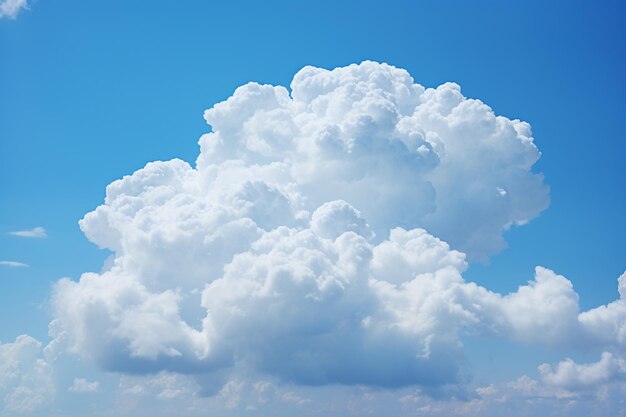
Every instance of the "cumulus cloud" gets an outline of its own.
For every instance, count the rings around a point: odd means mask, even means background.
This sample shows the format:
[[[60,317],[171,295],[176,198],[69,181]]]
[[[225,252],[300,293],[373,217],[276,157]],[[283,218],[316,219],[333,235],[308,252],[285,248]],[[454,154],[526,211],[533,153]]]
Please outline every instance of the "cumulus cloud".
[[[626,347],[626,272],[618,278],[618,285],[619,299],[606,305],[585,312],[580,315],[580,321],[590,335],[590,342],[596,345],[603,346],[614,346],[624,348]]]
[[[29,265],[25,263],[14,261],[0,261],[0,266],[15,267],[28,267]]]
[[[615,356],[609,352],[603,352],[599,361],[591,364],[578,364],[571,359],[567,359],[554,366],[547,364],[542,364],[539,368],[540,373],[544,381],[549,384],[570,390],[578,390],[587,388],[596,388],[609,383],[621,381],[626,381],[626,360]]]
[[[23,9],[29,9],[28,0],[2,0],[0,3],[0,18],[15,19],[20,11]]]
[[[45,238],[47,237],[47,233],[44,227],[36,227],[32,229],[22,230],[21,230],[9,232],[10,235],[21,237],[30,238]]]
[[[469,260],[483,259],[504,247],[502,235],[512,225],[523,224],[539,214],[548,204],[548,192],[541,175],[531,171],[539,156],[527,123],[498,116],[481,101],[464,98],[458,85],[448,83],[433,89],[416,85],[406,71],[383,64],[368,62],[329,71],[308,66],[295,75],[290,92],[285,88],[251,83],[237,89],[232,97],[204,112],[213,130],[201,138],[196,168],[181,160],[155,162],[107,186],[105,202],[79,222],[89,240],[114,254],[102,273],[84,273],[77,282],[66,278],[55,284],[48,355],[69,351],[93,361],[105,369],[131,374],[166,372],[194,375],[203,394],[217,394],[233,372],[256,374],[300,385],[340,384],[391,387],[419,385],[425,389],[461,392],[450,387],[466,380],[460,333],[495,334],[525,343],[555,346],[588,344],[600,333],[603,345],[623,346],[623,276],[619,282],[622,298],[602,308],[580,313],[577,294],[568,279],[540,266],[529,283],[504,296],[462,279]]]
[[[535,278],[528,285],[520,286],[516,292],[503,297],[498,296],[484,303],[489,310],[486,315],[490,318],[485,320],[501,332],[509,335],[513,338],[523,343],[527,343],[555,345],[565,345],[574,342],[580,335],[581,331],[578,319],[579,309],[578,302],[579,298],[570,281],[548,269],[538,266],[535,271]]]
[[[28,413],[40,408],[51,401],[54,391],[51,367],[42,357],[42,344],[31,336],[21,335],[12,343],[0,344],[0,396],[3,400],[3,411],[12,415],[16,413]]]

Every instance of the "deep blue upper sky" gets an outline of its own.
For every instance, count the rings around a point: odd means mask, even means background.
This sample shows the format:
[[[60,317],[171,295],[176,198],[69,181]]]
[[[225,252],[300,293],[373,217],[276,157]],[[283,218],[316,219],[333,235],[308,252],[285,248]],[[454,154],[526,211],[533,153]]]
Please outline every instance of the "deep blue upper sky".
[[[374,2],[259,2],[156,2],[40,0],[14,20],[0,20],[0,260],[27,262],[32,267],[0,269],[0,340],[7,341],[24,332],[44,339],[48,320],[45,303],[52,283],[62,276],[77,278],[82,271],[99,270],[106,254],[89,243],[77,227],[77,220],[101,203],[106,185],[152,161],[178,157],[193,163],[198,152],[197,138],[209,129],[202,118],[203,110],[228,97],[237,86],[252,81],[288,86],[294,73],[306,64],[330,68],[367,59],[381,61],[407,69],[417,82],[430,88],[449,80],[460,84],[466,96],[481,99],[501,115],[530,122],[536,142],[543,155],[535,170],[543,172],[551,189],[552,206],[529,225],[508,232],[509,248],[493,258],[491,266],[474,265],[465,277],[506,293],[531,278],[534,265],[544,265],[570,278],[580,295],[583,310],[616,298],[616,277],[624,271],[624,221],[626,148],[622,124],[626,117],[624,2],[589,2],[404,1]],[[4,232],[44,225],[50,238],[42,240],[16,238]]]

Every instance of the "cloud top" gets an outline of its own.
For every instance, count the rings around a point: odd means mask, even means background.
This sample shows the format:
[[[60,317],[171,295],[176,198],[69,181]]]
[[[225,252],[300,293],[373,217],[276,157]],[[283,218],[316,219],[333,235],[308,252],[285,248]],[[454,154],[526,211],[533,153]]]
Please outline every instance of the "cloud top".
[[[214,130],[200,139],[201,153],[197,161],[199,172],[210,177],[227,164],[237,163],[265,170],[263,180],[295,185],[303,198],[302,207],[310,211],[329,201],[343,199],[361,211],[381,240],[392,227],[425,228],[476,259],[483,259],[506,246],[501,234],[514,224],[523,224],[535,217],[548,205],[548,190],[541,175],[532,172],[532,167],[540,155],[534,144],[529,124],[495,115],[491,108],[478,100],[465,98],[457,84],[447,83],[435,88],[427,88],[415,83],[407,71],[384,64],[366,61],[361,64],[328,70],[306,66],[294,76],[290,93],[286,88],[250,83],[237,89],[232,97],[205,112],[205,118]]]

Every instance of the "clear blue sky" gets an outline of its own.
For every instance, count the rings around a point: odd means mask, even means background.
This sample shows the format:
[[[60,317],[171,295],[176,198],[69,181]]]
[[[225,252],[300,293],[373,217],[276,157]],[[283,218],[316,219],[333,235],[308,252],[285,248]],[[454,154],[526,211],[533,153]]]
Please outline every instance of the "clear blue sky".
[[[451,80],[461,85],[464,96],[484,100],[498,114],[530,122],[541,157],[534,171],[543,172],[551,191],[551,206],[528,225],[510,230],[505,236],[509,247],[491,259],[491,265],[472,265],[465,278],[505,294],[526,283],[536,265],[548,267],[572,281],[584,310],[616,299],[616,279],[626,268],[625,218],[626,194],[626,143],[623,126],[626,115],[626,47],[626,6],[621,1],[529,1],[519,2],[471,1],[304,2],[288,1],[256,2],[165,2],[37,0],[14,19],[0,20],[0,260],[28,263],[28,268],[0,267],[0,340],[7,343],[23,332],[46,341],[51,285],[62,277],[78,278],[83,271],[99,271],[108,254],[88,242],[78,227],[77,220],[103,202],[105,185],[144,166],[149,161],[179,158],[193,163],[198,153],[197,139],[209,129],[202,117],[203,111],[230,96],[236,87],[250,81],[288,86],[294,73],[307,64],[329,69],[369,59],[405,68],[417,82],[429,88]],[[6,234],[43,225],[49,237],[29,240]]]

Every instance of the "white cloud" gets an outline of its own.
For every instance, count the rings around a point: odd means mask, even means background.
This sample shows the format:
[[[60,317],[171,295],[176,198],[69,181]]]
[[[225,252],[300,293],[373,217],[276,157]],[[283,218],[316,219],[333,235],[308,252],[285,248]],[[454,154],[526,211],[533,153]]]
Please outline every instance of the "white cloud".
[[[14,261],[0,261],[0,266],[15,267],[28,267],[29,265],[25,263]]]
[[[257,166],[254,175],[268,182],[294,185],[304,198],[304,208],[311,210],[329,201],[343,199],[361,211],[379,237],[383,239],[391,228],[400,226],[406,229],[424,227],[473,257],[483,259],[504,247],[503,232],[514,224],[523,224],[538,215],[548,205],[548,191],[541,176],[530,171],[540,155],[533,141],[530,127],[527,123],[496,116],[490,108],[478,100],[464,98],[457,84],[447,83],[434,89],[415,84],[407,72],[384,64],[366,62],[330,71],[308,66],[297,73],[291,85],[291,95],[285,88],[251,83],[237,89],[233,96],[205,112],[205,118],[214,130],[200,139],[201,153],[197,161],[199,173],[209,181],[216,177],[223,179],[235,160],[248,167]],[[495,191],[506,190],[506,196]]]
[[[626,360],[615,356],[609,352],[603,352],[601,358],[598,362],[589,364],[577,364],[572,359],[567,359],[554,366],[547,364],[542,364],[539,368],[540,373],[544,381],[548,384],[570,390],[576,390],[594,388],[598,388],[603,385],[613,382],[622,381],[626,381]]]
[[[57,318],[51,331],[73,351],[91,357],[109,369],[147,372],[164,369],[186,373],[241,367],[299,384],[313,385],[337,383],[388,386],[417,384],[427,386],[459,382],[463,360],[458,335],[462,329],[500,334],[525,343],[563,345],[588,337],[585,328],[578,322],[578,298],[569,281],[544,268],[537,268],[535,279],[511,295],[503,296],[462,280],[461,272],[467,267],[463,255],[422,230],[392,229],[389,239],[377,245],[368,242],[369,231],[363,228],[364,237],[349,230],[337,236],[322,237],[310,228],[296,229],[281,227],[265,233],[245,252],[237,254],[224,268],[223,276],[213,280],[201,291],[201,301],[179,289],[154,292],[137,276],[116,266],[100,275],[86,273],[78,283],[65,280],[57,284],[54,301]],[[313,218],[325,218],[327,224],[340,224],[353,209],[342,204],[343,210],[320,209],[323,214],[314,213]],[[183,319],[182,313],[196,300],[204,312],[195,327]],[[173,276],[171,286],[175,286],[179,277]]]
[[[502,416],[532,417],[537,415],[548,416],[560,416],[565,415],[575,417],[598,416],[624,416],[626,411],[625,405],[626,383],[623,360],[605,351],[598,362],[581,365],[569,359],[561,362],[554,366],[544,364],[539,367],[539,378],[534,378],[524,375],[512,381],[475,387],[474,394],[464,398],[449,398],[439,399],[428,396],[419,391],[403,395],[399,392],[397,400],[403,404],[402,411],[393,415],[416,415],[437,416],[461,415]]]
[[[456,269],[446,266],[419,277],[420,281],[432,288],[422,289],[421,284],[408,281],[398,288],[390,282],[370,278],[369,270],[374,254],[373,247],[361,236],[349,231],[332,240],[319,237],[309,229],[300,231],[280,228],[263,236],[248,252],[237,255],[225,269],[224,276],[208,285],[202,293],[202,305],[211,313],[205,320],[205,325],[233,350],[235,362],[250,363],[259,371],[293,382],[313,385],[333,383],[382,385],[389,386],[416,383],[430,385],[457,378],[457,363],[448,358],[457,351],[455,331],[464,319],[462,310],[441,317],[435,300],[432,309],[420,312],[418,302],[412,304],[421,291],[425,298],[460,278]],[[446,245],[434,238],[430,245]]]
[[[12,343],[0,344],[0,395],[5,413],[28,413],[38,409],[50,402],[54,394],[54,387],[52,379],[51,366],[42,358],[42,346],[40,342],[28,335],[21,335]]]
[[[534,280],[527,285],[519,287],[517,291],[502,298],[498,297],[493,305],[489,302],[485,303],[488,308],[494,308],[487,311],[488,321],[502,332],[523,343],[531,344],[565,345],[573,343],[581,332],[578,320],[579,307],[578,302],[578,296],[569,280],[546,268],[536,267]]]
[[[264,234],[245,252],[237,255],[225,268],[223,276],[208,284],[201,293],[201,306],[206,313],[197,329],[182,319],[180,306],[194,300],[177,290],[150,292],[138,276],[125,273],[116,266],[101,275],[85,274],[78,283],[65,280],[57,284],[53,301],[57,317],[51,330],[57,341],[67,343],[71,350],[91,357],[110,369],[120,370],[131,369],[148,371],[166,369],[182,372],[205,371],[240,364],[284,379],[306,384],[341,383],[363,383],[377,385],[403,385],[409,383],[437,384],[441,380],[456,380],[457,364],[448,360],[446,354],[457,350],[455,331],[459,326],[454,320],[464,321],[463,310],[437,319],[439,323],[421,324],[419,314],[414,317],[408,311],[392,309],[392,303],[402,301],[411,309],[414,296],[421,291],[426,298],[430,292],[444,291],[450,283],[463,283],[458,272],[444,261],[431,260],[439,252],[446,258],[446,244],[419,231],[409,232],[395,231],[394,235],[408,234],[400,244],[432,250],[435,254],[425,259],[437,269],[420,277],[420,281],[434,288],[422,291],[418,282],[407,288],[397,288],[390,282],[368,278],[371,260],[375,257],[378,275],[391,267],[386,259],[376,259],[371,245],[364,237],[349,231],[332,240],[318,236],[310,228],[300,230],[282,227]],[[425,319],[439,310],[438,304],[423,312]],[[451,261],[463,265],[462,254],[450,257]],[[381,357],[389,360],[374,367],[369,366]],[[424,270],[429,268],[418,261],[410,260]],[[334,212],[340,219],[344,212]],[[448,302],[443,295],[440,302]]]
[[[67,389],[72,392],[79,393],[92,393],[98,391],[100,385],[98,381],[89,381],[84,378],[74,378],[72,385]]]
[[[325,238],[334,239],[346,232],[351,231],[367,238],[373,237],[368,225],[360,212],[343,200],[336,200],[324,204],[313,213],[311,221],[311,229],[318,235]]]
[[[30,238],[46,238],[47,234],[46,230],[42,227],[34,227],[36,228],[26,230],[22,230],[9,232],[10,235],[21,237]]]
[[[296,74],[290,89],[250,83],[204,114],[214,131],[201,137],[197,169],[180,160],[150,163],[144,168],[107,186],[105,202],[81,220],[80,227],[92,242],[115,253],[105,272],[83,274],[78,281],[60,280],[53,291],[50,356],[67,349],[107,369],[132,374],[167,372],[196,375],[202,393],[217,394],[233,374],[252,374],[298,385],[336,384],[393,387],[418,385],[430,393],[461,396],[466,373],[460,333],[489,333],[526,343],[556,346],[592,345],[597,332],[603,346],[622,346],[623,300],[580,314],[577,295],[568,279],[539,266],[532,280],[512,294],[501,295],[462,279],[469,259],[483,259],[503,248],[502,234],[510,225],[527,223],[548,205],[548,192],[541,176],[531,171],[540,154],[533,143],[529,124],[497,116],[483,103],[463,97],[455,83],[428,90],[414,83],[407,72],[383,64],[369,62],[329,71],[308,67]]]
[[[0,18],[4,18],[15,19],[20,11],[23,9],[29,9],[28,0],[2,0],[0,3]]]
[[[579,318],[583,326],[589,334],[589,343],[602,347],[610,345],[616,345],[622,348],[626,348],[626,272],[618,278],[618,290],[620,297],[619,299],[606,305],[588,311],[581,314]]]

